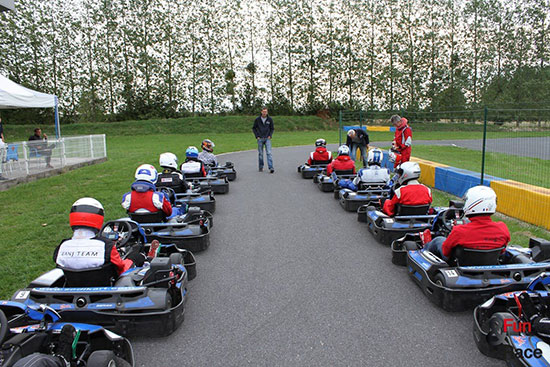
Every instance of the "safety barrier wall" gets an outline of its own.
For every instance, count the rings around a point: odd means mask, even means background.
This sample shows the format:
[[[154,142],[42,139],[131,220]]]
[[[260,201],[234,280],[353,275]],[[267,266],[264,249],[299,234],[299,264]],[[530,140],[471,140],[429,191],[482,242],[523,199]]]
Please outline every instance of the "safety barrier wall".
[[[343,130],[345,131],[349,131],[351,129],[364,128],[362,129],[368,131],[387,132],[395,132],[395,127],[385,126],[370,125],[361,127],[362,126],[355,126],[351,125],[349,126],[343,126]]]
[[[501,213],[535,225],[550,229],[550,189],[539,187],[497,177],[485,175],[483,184],[494,189],[497,195],[497,210]],[[425,184],[461,198],[469,188],[480,184],[480,173],[457,168],[411,156],[411,161],[417,162],[421,168],[421,174],[420,181]],[[393,171],[393,163],[389,161],[387,152],[384,152],[383,166]]]

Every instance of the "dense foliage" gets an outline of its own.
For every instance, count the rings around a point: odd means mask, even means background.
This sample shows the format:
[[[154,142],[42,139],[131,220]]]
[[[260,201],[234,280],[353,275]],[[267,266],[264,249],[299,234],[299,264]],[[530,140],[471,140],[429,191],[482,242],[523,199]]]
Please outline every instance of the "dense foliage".
[[[550,22],[550,0],[236,0],[156,0],[16,0],[16,12],[1,13],[2,35],[0,39],[0,72],[18,83],[60,96],[64,121],[102,121],[180,116],[215,113],[254,113],[265,103],[277,114],[314,113],[322,109],[357,108],[386,110],[419,109],[447,110],[494,103],[515,108],[549,100]],[[23,111],[11,116],[13,120],[36,120],[37,112]]]

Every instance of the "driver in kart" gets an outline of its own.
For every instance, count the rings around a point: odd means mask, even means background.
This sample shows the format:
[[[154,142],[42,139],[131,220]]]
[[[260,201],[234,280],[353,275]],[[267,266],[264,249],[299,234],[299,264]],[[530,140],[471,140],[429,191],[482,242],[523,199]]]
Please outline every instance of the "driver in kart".
[[[218,166],[218,162],[216,157],[213,153],[213,149],[215,145],[210,139],[206,139],[202,141],[201,146],[202,150],[203,151],[198,154],[198,159],[203,162],[206,166],[212,167],[216,167]]]
[[[136,181],[131,185],[131,191],[123,195],[121,206],[129,213],[155,213],[161,211],[169,218],[172,214],[172,207],[169,200],[164,193],[156,191],[156,184],[158,177],[157,171],[154,166],[147,164],[143,164],[138,167],[135,173],[135,177]]]
[[[386,168],[382,168],[381,166],[383,154],[381,150],[377,148],[370,150],[367,157],[367,168],[361,168],[356,176],[353,180],[339,180],[337,183],[340,187],[349,189],[356,192],[360,186],[378,185],[382,185],[386,186],[390,180],[390,171]]]
[[[72,238],[61,242],[54,251],[53,257],[56,264],[60,267],[72,270],[78,270],[98,268],[111,262],[116,268],[119,275],[133,266],[143,266],[146,257],[140,253],[130,253],[127,259],[122,259],[114,243],[98,237],[98,234],[103,224],[104,214],[104,210],[102,204],[95,199],[86,197],[78,200],[72,205],[71,211],[69,217],[69,222],[73,232]],[[94,280],[90,280],[92,284]]]
[[[183,193],[192,188],[192,184],[185,182],[185,177],[178,169],[178,159],[176,155],[170,152],[166,152],[161,154],[159,158],[159,164],[163,169],[162,173],[158,175],[156,186],[159,187],[167,187],[173,189],[175,193]]]
[[[453,248],[457,246],[461,246],[467,248],[487,250],[504,247],[510,242],[510,233],[505,223],[501,222],[493,222],[491,216],[496,212],[496,194],[492,188],[485,186],[476,186],[469,189],[465,194],[464,215],[471,221],[465,224],[454,226],[447,238],[442,236],[436,237],[424,246],[427,250],[439,257],[447,261],[451,256]]]
[[[399,186],[395,191],[393,197],[385,201],[383,205],[383,212],[390,216],[395,216],[395,207],[397,204],[408,205],[426,205],[432,203],[432,196],[431,191],[427,186],[420,184],[418,180],[421,172],[420,166],[415,162],[405,162],[399,166],[396,172],[398,176],[397,183]]]
[[[309,166],[317,164],[327,164],[331,163],[333,159],[332,157],[332,153],[326,149],[326,140],[321,138],[316,140],[315,145],[316,147],[315,151],[310,153],[307,163]]]
[[[207,173],[206,172],[205,165],[199,158],[199,153],[197,147],[191,146],[186,149],[185,155],[186,153],[186,158],[185,162],[180,165],[180,170],[187,178],[194,177],[206,177]]]
[[[326,172],[327,170],[327,175],[331,175],[335,171],[352,171],[352,175],[356,173],[355,166],[355,162],[349,157],[350,151],[349,147],[347,145],[343,145],[338,148],[338,154],[337,158],[332,161],[327,167]]]

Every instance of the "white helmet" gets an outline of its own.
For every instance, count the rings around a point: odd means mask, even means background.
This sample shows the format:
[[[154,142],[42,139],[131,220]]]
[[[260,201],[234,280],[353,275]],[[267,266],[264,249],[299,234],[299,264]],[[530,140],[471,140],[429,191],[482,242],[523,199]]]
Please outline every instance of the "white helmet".
[[[409,161],[403,163],[398,167],[397,172],[399,175],[398,183],[402,185],[404,183],[411,180],[420,178],[421,171],[420,167],[418,163]]]
[[[168,152],[164,153],[162,153],[159,158],[159,163],[161,167],[166,168],[171,168],[175,170],[177,170],[178,166],[178,159],[176,155],[172,153]]]
[[[383,154],[381,150],[377,148],[370,150],[367,157],[367,164],[370,165],[374,165],[372,164],[378,165],[380,166],[382,162]]]
[[[348,155],[349,157],[350,151],[350,150],[348,146],[347,145],[343,145],[338,148],[338,155]]]
[[[155,184],[157,180],[158,176],[158,175],[157,171],[155,167],[149,164],[144,164],[139,166],[136,170],[135,175],[135,179],[138,180],[150,182],[150,183]]]
[[[464,197],[465,204],[464,205],[464,215],[483,214],[494,214],[496,210],[496,194],[492,188],[485,186],[476,186],[469,189],[466,193]]]
[[[321,138],[320,138],[316,140],[315,145],[317,147],[326,146],[326,140]]]

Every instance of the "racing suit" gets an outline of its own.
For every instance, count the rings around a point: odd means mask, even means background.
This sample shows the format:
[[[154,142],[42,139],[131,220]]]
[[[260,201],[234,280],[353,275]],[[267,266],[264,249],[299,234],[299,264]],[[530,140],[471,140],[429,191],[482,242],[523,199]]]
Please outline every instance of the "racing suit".
[[[146,212],[155,213],[162,210],[168,218],[172,213],[172,206],[164,194],[156,191],[156,188],[154,184],[144,181],[135,181],[130,188],[133,190],[123,195],[121,206],[130,213],[142,213]]]
[[[350,171],[354,174],[356,173],[355,168],[355,163],[349,156],[345,155],[340,155],[330,163],[327,167],[327,175],[331,175],[333,171]]]
[[[183,174],[188,178],[197,177],[206,177],[206,172],[204,163],[200,160],[196,158],[187,158],[185,162],[181,164],[180,169]]]
[[[72,238],[61,242],[54,251],[53,257],[56,264],[60,267],[74,270],[91,269],[100,267],[108,263],[112,263],[116,268],[119,275],[127,270],[133,265],[133,261],[128,259],[122,260],[114,242],[98,238],[92,230],[84,228],[78,228],[74,230]]]
[[[406,162],[410,160],[411,153],[412,137],[412,130],[408,124],[406,119],[402,119],[402,124],[397,128],[396,128],[394,140],[395,142],[395,147],[398,152],[394,165],[394,168],[400,164]]]
[[[360,186],[378,185],[382,185],[386,186],[390,180],[390,174],[388,168],[382,168],[376,165],[372,165],[368,167],[360,169],[356,177],[352,180],[343,180],[339,181],[339,186],[343,188],[347,188],[353,191],[357,191]]]
[[[431,204],[432,200],[431,190],[426,186],[421,184],[416,180],[410,180],[405,184],[396,189],[393,198],[385,201],[383,207],[383,212],[388,215],[391,216],[395,215],[395,204],[410,205],[422,205]]]
[[[315,151],[310,153],[310,155],[307,162],[308,165],[323,164],[327,164],[331,162],[332,162],[332,153],[329,151],[327,151],[326,147],[317,147]]]
[[[158,179],[156,185],[157,188],[162,187],[168,187],[174,190],[175,193],[182,193],[186,192],[189,187],[188,183],[185,180],[185,178],[182,173],[178,172],[179,171],[165,169],[162,173],[158,175]]]
[[[211,167],[215,167],[218,166],[218,162],[216,157],[213,153],[209,152],[203,150],[203,151],[199,153],[198,158],[201,161],[206,165]]]
[[[426,245],[427,250],[447,260],[451,255],[453,248],[457,246],[461,246],[467,248],[487,250],[506,246],[510,240],[510,233],[505,223],[501,222],[493,222],[491,218],[491,214],[479,215],[469,217],[470,222],[465,224],[455,226],[447,238],[440,236],[435,238]]]

